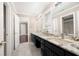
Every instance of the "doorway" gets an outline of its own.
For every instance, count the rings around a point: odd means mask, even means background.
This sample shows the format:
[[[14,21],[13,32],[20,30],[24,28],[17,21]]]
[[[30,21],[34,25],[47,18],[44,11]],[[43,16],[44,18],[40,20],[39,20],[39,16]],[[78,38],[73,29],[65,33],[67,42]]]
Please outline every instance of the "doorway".
[[[26,23],[21,23],[20,26],[20,43],[28,42],[28,24]]]

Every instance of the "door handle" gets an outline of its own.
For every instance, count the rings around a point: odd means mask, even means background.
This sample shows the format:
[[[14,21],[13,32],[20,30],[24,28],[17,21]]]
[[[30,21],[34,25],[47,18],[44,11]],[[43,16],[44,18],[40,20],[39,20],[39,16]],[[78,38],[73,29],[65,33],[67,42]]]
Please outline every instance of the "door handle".
[[[0,45],[2,45],[6,44],[6,41],[2,41],[1,40]]]

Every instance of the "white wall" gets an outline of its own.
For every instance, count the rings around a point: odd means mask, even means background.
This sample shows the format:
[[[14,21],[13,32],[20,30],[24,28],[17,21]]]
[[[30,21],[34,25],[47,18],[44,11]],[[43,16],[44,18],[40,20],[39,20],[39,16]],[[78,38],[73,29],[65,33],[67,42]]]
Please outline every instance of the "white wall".
[[[25,23],[29,22],[29,17],[25,16],[19,16],[20,20],[20,23]]]

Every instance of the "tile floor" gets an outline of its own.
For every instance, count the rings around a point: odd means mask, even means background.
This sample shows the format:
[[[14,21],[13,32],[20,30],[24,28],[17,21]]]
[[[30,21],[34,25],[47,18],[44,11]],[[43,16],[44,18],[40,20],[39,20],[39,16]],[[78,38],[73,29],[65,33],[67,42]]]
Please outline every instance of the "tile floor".
[[[32,42],[28,42],[30,43],[21,43],[17,49],[13,52],[12,56],[41,56],[41,52],[40,48],[36,48]]]

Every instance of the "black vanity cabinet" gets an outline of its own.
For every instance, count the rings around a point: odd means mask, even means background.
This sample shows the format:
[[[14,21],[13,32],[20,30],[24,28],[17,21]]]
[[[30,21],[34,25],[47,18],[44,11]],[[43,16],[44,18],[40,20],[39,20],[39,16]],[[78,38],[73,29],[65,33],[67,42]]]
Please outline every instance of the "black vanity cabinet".
[[[31,34],[31,39],[33,43],[34,41],[35,46],[38,48],[42,47],[41,46],[41,42],[40,41],[41,39],[37,36],[33,34]]]
[[[35,45],[36,47],[36,38],[34,34],[31,34],[31,39],[32,41]]]
[[[36,37],[36,47],[39,48],[41,47],[41,38],[37,36]]]
[[[71,52],[70,52],[67,50],[63,48],[61,48],[61,47],[50,42],[36,35],[31,34],[33,35],[31,35],[32,39],[32,40],[37,48],[41,48],[41,54],[44,56],[77,56],[77,55]]]
[[[46,56],[63,56],[64,55],[64,51],[62,49],[55,45],[45,40],[44,43],[43,47],[44,46],[44,48],[43,48],[44,52],[41,52]]]

